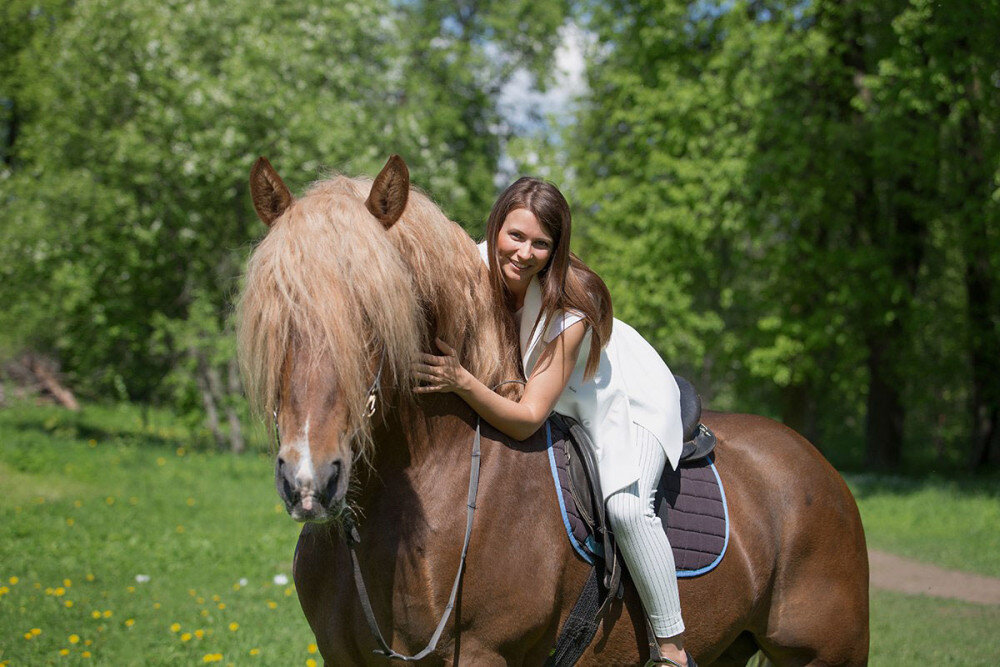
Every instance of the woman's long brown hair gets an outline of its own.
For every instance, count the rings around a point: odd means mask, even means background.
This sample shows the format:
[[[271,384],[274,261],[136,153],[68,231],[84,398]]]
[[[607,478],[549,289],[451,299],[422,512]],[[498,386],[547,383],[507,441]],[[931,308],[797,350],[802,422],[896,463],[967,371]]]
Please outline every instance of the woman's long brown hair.
[[[591,344],[583,376],[589,380],[597,370],[601,351],[611,336],[613,312],[610,294],[603,280],[580,259],[570,252],[571,216],[568,203],[560,191],[552,184],[536,178],[522,177],[516,181],[501,194],[491,210],[486,231],[491,288],[498,303],[507,304],[504,320],[513,340],[518,340],[514,315],[514,298],[501,275],[497,253],[497,238],[504,222],[511,211],[522,208],[534,214],[546,232],[552,237],[553,247],[548,264],[537,275],[542,295],[541,311],[533,326],[537,328],[545,317],[544,326],[548,326],[548,320],[558,309],[579,311],[592,332]]]

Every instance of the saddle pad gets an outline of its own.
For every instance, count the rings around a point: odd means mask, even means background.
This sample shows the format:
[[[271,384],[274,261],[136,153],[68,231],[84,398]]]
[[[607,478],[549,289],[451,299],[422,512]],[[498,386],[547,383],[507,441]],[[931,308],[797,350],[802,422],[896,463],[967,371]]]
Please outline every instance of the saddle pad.
[[[682,464],[679,470],[665,469],[654,502],[654,508],[660,518],[672,548],[678,577],[694,577],[711,571],[720,563],[728,545],[729,519],[724,490],[713,460],[704,459],[688,464]],[[554,440],[551,426],[547,423],[548,454],[560,510],[569,540],[575,551],[588,563],[593,564],[596,558],[603,558],[601,545],[595,538],[577,505],[570,482],[567,435],[560,433]]]

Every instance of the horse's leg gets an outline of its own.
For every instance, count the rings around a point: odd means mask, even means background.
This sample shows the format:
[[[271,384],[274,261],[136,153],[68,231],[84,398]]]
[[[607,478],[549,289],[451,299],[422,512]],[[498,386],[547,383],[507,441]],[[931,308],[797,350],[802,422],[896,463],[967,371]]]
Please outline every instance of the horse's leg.
[[[764,555],[771,560],[769,593],[758,605],[760,612],[749,627],[758,645],[773,662],[780,665],[820,664],[835,665],[862,665],[867,663],[869,634],[868,621],[868,564],[864,535],[856,505],[842,478],[806,440],[790,429],[767,419],[742,415],[714,415],[710,426],[724,437],[732,450],[738,450],[744,477],[740,482],[741,491],[749,491],[762,517],[773,516],[772,521],[758,523],[771,525],[773,546],[749,544],[747,553]]]

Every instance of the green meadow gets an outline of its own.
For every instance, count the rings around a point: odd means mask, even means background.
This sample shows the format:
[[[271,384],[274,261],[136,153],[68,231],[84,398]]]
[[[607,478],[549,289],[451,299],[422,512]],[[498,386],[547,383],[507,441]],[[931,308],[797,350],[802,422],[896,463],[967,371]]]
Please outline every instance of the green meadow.
[[[0,623],[0,665],[77,664],[126,665],[230,664],[235,665],[309,665],[322,662],[295,596],[289,568],[298,528],[285,514],[272,487],[271,459],[261,453],[236,456],[190,447],[199,436],[166,413],[143,413],[129,406],[87,406],[77,415],[46,407],[21,407],[0,411]],[[1000,503],[994,479],[922,480],[856,475],[848,479],[859,500],[870,545],[943,566],[1000,576],[1000,545],[997,533]],[[898,665],[929,661],[935,664],[1000,665],[1000,607],[875,591],[872,595],[872,665]]]

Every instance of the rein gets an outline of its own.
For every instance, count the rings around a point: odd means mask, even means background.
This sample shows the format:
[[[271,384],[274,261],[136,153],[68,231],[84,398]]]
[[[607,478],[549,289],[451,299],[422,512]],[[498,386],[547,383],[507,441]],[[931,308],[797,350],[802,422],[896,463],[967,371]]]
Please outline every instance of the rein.
[[[477,418],[476,432],[472,443],[466,527],[459,565],[447,604],[440,620],[427,646],[417,654],[409,656],[398,653],[389,646],[380,631],[363,578],[355,547],[360,543],[360,536],[353,518],[349,514],[345,522],[344,538],[350,553],[355,583],[366,619],[373,636],[380,648],[373,651],[375,654],[407,662],[419,661],[434,651],[454,607],[465,566],[472,528],[477,496],[481,455],[481,419]]]
[[[407,656],[399,653],[390,647],[380,631],[364,581],[355,547],[360,543],[360,535],[352,515],[348,514],[345,520],[343,537],[350,553],[355,584],[366,620],[374,639],[380,648],[373,651],[374,654],[406,662],[415,662],[421,660],[435,650],[453,609],[464,572],[473,523],[478,489],[481,454],[481,418],[477,416],[476,427],[471,449],[466,528],[458,567],[449,598],[439,622],[427,646],[415,655]],[[493,387],[494,391],[502,385],[510,383],[525,383],[519,380],[508,380]]]

